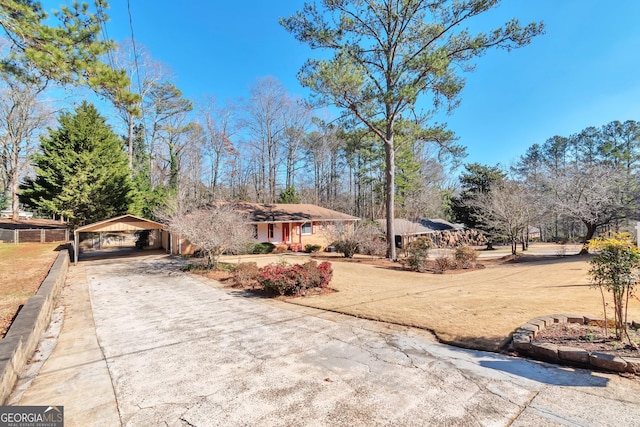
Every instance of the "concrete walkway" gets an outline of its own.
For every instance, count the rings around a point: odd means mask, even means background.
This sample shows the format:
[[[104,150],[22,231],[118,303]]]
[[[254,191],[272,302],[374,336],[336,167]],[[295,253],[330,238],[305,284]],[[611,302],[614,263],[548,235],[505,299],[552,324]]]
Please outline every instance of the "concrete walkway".
[[[55,347],[38,373],[35,379],[29,378],[29,372],[24,375],[9,402],[14,405],[53,405],[64,406],[66,426],[120,426],[120,419],[114,391],[105,359],[97,340],[88,287],[85,264],[70,268],[60,303],[64,319]],[[53,338],[47,331],[34,360],[42,358],[48,346],[47,341]],[[20,389],[25,380],[29,387],[24,391]]]
[[[65,318],[58,345],[18,404],[64,405],[66,426],[243,426],[374,426],[378,425],[541,426],[561,425],[582,426],[633,426],[640,420],[640,382],[610,375],[559,367],[488,353],[462,350],[438,344],[430,334],[420,330],[374,322],[273,301],[262,300],[212,287],[207,281],[178,272],[168,258],[150,257],[126,260],[83,262],[71,268],[64,294]]]

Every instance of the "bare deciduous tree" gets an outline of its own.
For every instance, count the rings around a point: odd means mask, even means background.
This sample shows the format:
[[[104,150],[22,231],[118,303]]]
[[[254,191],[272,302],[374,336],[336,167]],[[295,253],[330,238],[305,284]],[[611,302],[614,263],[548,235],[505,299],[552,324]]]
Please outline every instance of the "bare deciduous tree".
[[[257,160],[255,175],[256,188],[258,192],[258,201],[272,203],[276,201],[277,195],[277,176],[285,157],[281,151],[288,127],[287,115],[289,114],[291,106],[291,100],[284,86],[274,78],[264,78],[259,80],[255,86],[251,88],[251,99],[245,104],[246,117],[243,124],[250,137],[249,146]]]
[[[251,228],[244,217],[229,204],[199,208],[187,213],[172,216],[169,223],[170,229],[184,237],[201,250],[206,255],[208,268],[217,268],[220,255],[224,252],[235,252],[244,248],[246,244],[252,240],[253,233]]]
[[[37,146],[37,139],[40,132],[44,130],[48,121],[52,119],[52,112],[46,108],[39,98],[43,88],[32,84],[25,84],[8,78],[4,80],[5,85],[0,89],[0,183],[11,204],[13,220],[19,220],[19,206],[18,193],[20,181],[29,163],[29,156]]]
[[[583,243],[582,253],[588,253],[588,243],[594,236],[598,228],[624,216],[625,204],[619,195],[625,184],[625,171],[605,165],[577,165],[565,168],[554,175],[549,175],[545,178],[545,182],[552,191],[545,192],[548,199],[548,205],[562,216],[582,222],[587,230]]]
[[[478,193],[468,202],[475,212],[478,222],[484,225],[486,229],[497,238],[503,238],[511,242],[512,255],[516,255],[518,241],[523,238],[524,232],[533,219],[535,214],[534,201],[530,194],[522,184],[518,182],[505,180],[492,185],[490,191]]]
[[[230,107],[221,108],[217,107],[215,100],[211,98],[206,98],[199,108],[199,119],[203,128],[205,140],[204,141],[203,153],[208,159],[208,171],[210,199],[215,202],[219,194],[219,188],[224,165],[228,161],[239,154],[231,141],[232,137],[236,131],[235,122],[233,111]]]

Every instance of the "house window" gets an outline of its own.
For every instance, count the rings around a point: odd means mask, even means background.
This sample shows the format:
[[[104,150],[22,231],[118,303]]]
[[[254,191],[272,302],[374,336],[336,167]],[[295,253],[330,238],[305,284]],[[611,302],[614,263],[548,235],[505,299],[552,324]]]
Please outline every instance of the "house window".
[[[257,224],[253,224],[253,237],[254,239],[258,239],[258,226]]]
[[[303,223],[301,227],[301,234],[304,235],[311,235],[312,233],[312,224],[310,223]]]
[[[274,237],[274,224],[270,223],[269,225],[268,223],[268,238],[271,239]]]

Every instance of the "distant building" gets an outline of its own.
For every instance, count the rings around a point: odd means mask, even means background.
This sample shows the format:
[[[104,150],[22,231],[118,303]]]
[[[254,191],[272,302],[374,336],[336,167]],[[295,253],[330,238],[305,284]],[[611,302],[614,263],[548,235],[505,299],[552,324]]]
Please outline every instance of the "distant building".
[[[1,211],[0,212],[0,217],[5,218],[12,218],[14,212],[10,209],[6,209]],[[22,219],[29,219],[33,218],[33,213],[24,211],[19,211],[19,218]]]
[[[457,224],[453,224],[442,219],[423,219],[416,221],[407,220],[407,219],[396,218],[394,221],[395,239],[395,244],[397,248],[406,248],[406,245],[420,237],[428,237],[437,245],[440,239],[440,233],[447,231],[456,231],[463,230],[464,226]],[[386,219],[376,220],[382,231],[386,229]]]

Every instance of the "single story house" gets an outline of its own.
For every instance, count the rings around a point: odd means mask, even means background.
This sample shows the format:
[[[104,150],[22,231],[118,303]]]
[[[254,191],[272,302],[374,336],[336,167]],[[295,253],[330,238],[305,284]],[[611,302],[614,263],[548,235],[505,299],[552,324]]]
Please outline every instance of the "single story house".
[[[532,226],[528,226],[527,235],[529,240],[532,241],[541,240],[541,232],[540,228]]]
[[[348,223],[353,224],[360,218],[312,204],[264,204],[239,202],[235,205],[238,211],[246,215],[249,223],[254,227],[254,239],[258,242],[269,242],[275,245],[285,245],[292,250],[303,250],[307,244],[319,245],[323,247],[328,244],[322,231],[327,227],[337,223]]]

